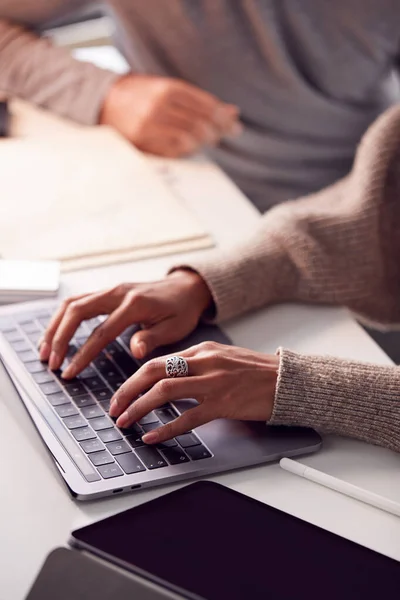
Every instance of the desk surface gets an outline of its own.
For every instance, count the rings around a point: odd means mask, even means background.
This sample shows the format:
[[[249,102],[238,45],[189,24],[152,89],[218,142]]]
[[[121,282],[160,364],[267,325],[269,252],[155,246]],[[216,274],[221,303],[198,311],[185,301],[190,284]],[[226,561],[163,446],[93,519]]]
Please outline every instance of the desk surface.
[[[41,441],[22,406],[0,392],[0,456],[1,474],[0,497],[0,564],[0,600],[21,600],[31,584],[46,554],[56,546],[65,545],[72,529],[148,500],[174,488],[170,486],[90,503],[76,503],[69,496]],[[218,475],[213,479],[260,500],[400,560],[400,519],[285,472],[276,464]],[[274,352],[277,346],[284,345],[299,351],[330,354],[361,359],[384,364],[389,362],[386,356],[344,310],[286,305],[262,311],[229,324],[226,329],[236,344],[267,352]],[[179,187],[216,239],[223,244],[228,244],[252,227],[258,219],[257,213],[226,179],[201,161],[191,164],[169,163],[170,177],[179,172]],[[304,460],[307,464],[400,500],[399,468],[400,457],[394,453],[357,442],[334,437],[326,437],[322,451]],[[170,257],[84,272],[78,272],[64,277],[62,295],[69,295],[78,291],[106,287],[125,280],[143,280],[161,276],[174,259]],[[202,182],[202,186],[192,186],[193,177]]]

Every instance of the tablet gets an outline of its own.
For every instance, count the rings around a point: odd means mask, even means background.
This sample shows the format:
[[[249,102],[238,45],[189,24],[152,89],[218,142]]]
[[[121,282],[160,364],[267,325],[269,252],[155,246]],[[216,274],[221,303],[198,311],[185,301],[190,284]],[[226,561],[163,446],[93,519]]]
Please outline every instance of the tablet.
[[[400,585],[400,563],[253,499],[211,482],[197,482],[144,504],[73,532],[72,543],[149,578],[196,594],[208,600],[271,599],[322,600],[343,598],[389,598],[397,596]]]

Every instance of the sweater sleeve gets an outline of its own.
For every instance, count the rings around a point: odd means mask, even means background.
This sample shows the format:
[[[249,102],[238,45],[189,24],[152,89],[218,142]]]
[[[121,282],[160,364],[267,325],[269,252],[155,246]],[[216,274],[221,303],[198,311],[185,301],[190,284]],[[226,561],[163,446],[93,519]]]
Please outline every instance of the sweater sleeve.
[[[67,50],[53,46],[49,40],[40,37],[23,27],[0,18],[0,90],[8,95],[19,97],[77,122],[88,125],[97,123],[101,107],[107,91],[117,76],[116,74],[99,68],[91,64],[74,60]]]
[[[276,425],[308,426],[324,432],[344,435],[386,447],[400,453],[400,367],[390,366],[380,366],[328,357],[317,357],[301,355],[290,351],[280,349],[280,364],[273,412],[269,424]]]
[[[352,171],[347,177],[336,184],[316,194],[278,206],[261,218],[259,227],[251,237],[232,249],[212,253],[209,258],[173,267],[178,268],[186,267],[199,272],[207,283],[213,295],[217,320],[225,320],[250,310],[278,302],[295,301],[344,305],[368,320],[383,323],[400,322],[400,104],[386,111],[370,128],[359,146]]]

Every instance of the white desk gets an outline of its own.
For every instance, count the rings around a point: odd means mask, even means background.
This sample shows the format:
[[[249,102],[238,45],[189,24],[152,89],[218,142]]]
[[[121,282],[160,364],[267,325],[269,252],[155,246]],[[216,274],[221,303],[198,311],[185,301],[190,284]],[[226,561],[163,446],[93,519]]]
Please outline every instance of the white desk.
[[[0,390],[0,458],[1,473],[0,496],[0,600],[21,600],[28,589],[47,553],[56,546],[65,545],[72,529],[150,499],[169,490],[171,486],[91,503],[75,503],[69,496],[39,437],[35,431],[22,405],[10,402],[5,390]],[[400,560],[400,519],[280,470],[277,464],[218,475],[215,480],[242,492]],[[285,306],[261,311],[230,324],[225,328],[236,344],[272,353],[279,344],[307,352],[329,353],[384,363],[389,361],[380,350],[343,310],[311,307]],[[400,457],[391,452],[356,442],[329,436],[321,453],[305,458],[306,463],[400,500]],[[253,224],[259,218],[253,208],[223,179],[213,180],[210,173],[207,188],[192,194],[192,205],[218,240],[227,243]],[[79,290],[108,286],[124,280],[139,280],[161,276],[172,257],[67,275],[64,279],[63,295],[68,295]],[[189,185],[189,170],[182,174],[182,185]],[[189,168],[205,170],[206,165]]]

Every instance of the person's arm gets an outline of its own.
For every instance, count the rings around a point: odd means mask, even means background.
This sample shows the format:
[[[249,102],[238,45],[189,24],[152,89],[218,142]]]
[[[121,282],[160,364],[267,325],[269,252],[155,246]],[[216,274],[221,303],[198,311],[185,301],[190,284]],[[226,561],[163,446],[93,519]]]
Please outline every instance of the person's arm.
[[[400,367],[392,366],[382,366],[324,356],[308,356],[281,349],[277,383],[272,415],[267,423],[274,425],[307,426],[328,433],[334,433],[358,439],[400,452]]]
[[[114,73],[99,68],[89,63],[76,61],[66,49],[55,47],[50,40],[41,37],[21,26],[0,18],[0,90],[11,96],[16,96],[53,111],[55,113],[81,123],[90,125],[98,122],[105,96],[118,76]]]
[[[314,195],[278,206],[264,216],[257,231],[243,243],[226,252],[212,252],[209,258],[179,265],[173,268],[189,268],[199,273],[207,284],[213,295],[218,321],[225,320],[250,310],[282,301],[300,301],[344,305],[368,320],[383,323],[400,322],[400,104],[385,113],[369,129],[359,147],[352,172],[347,178]]]

